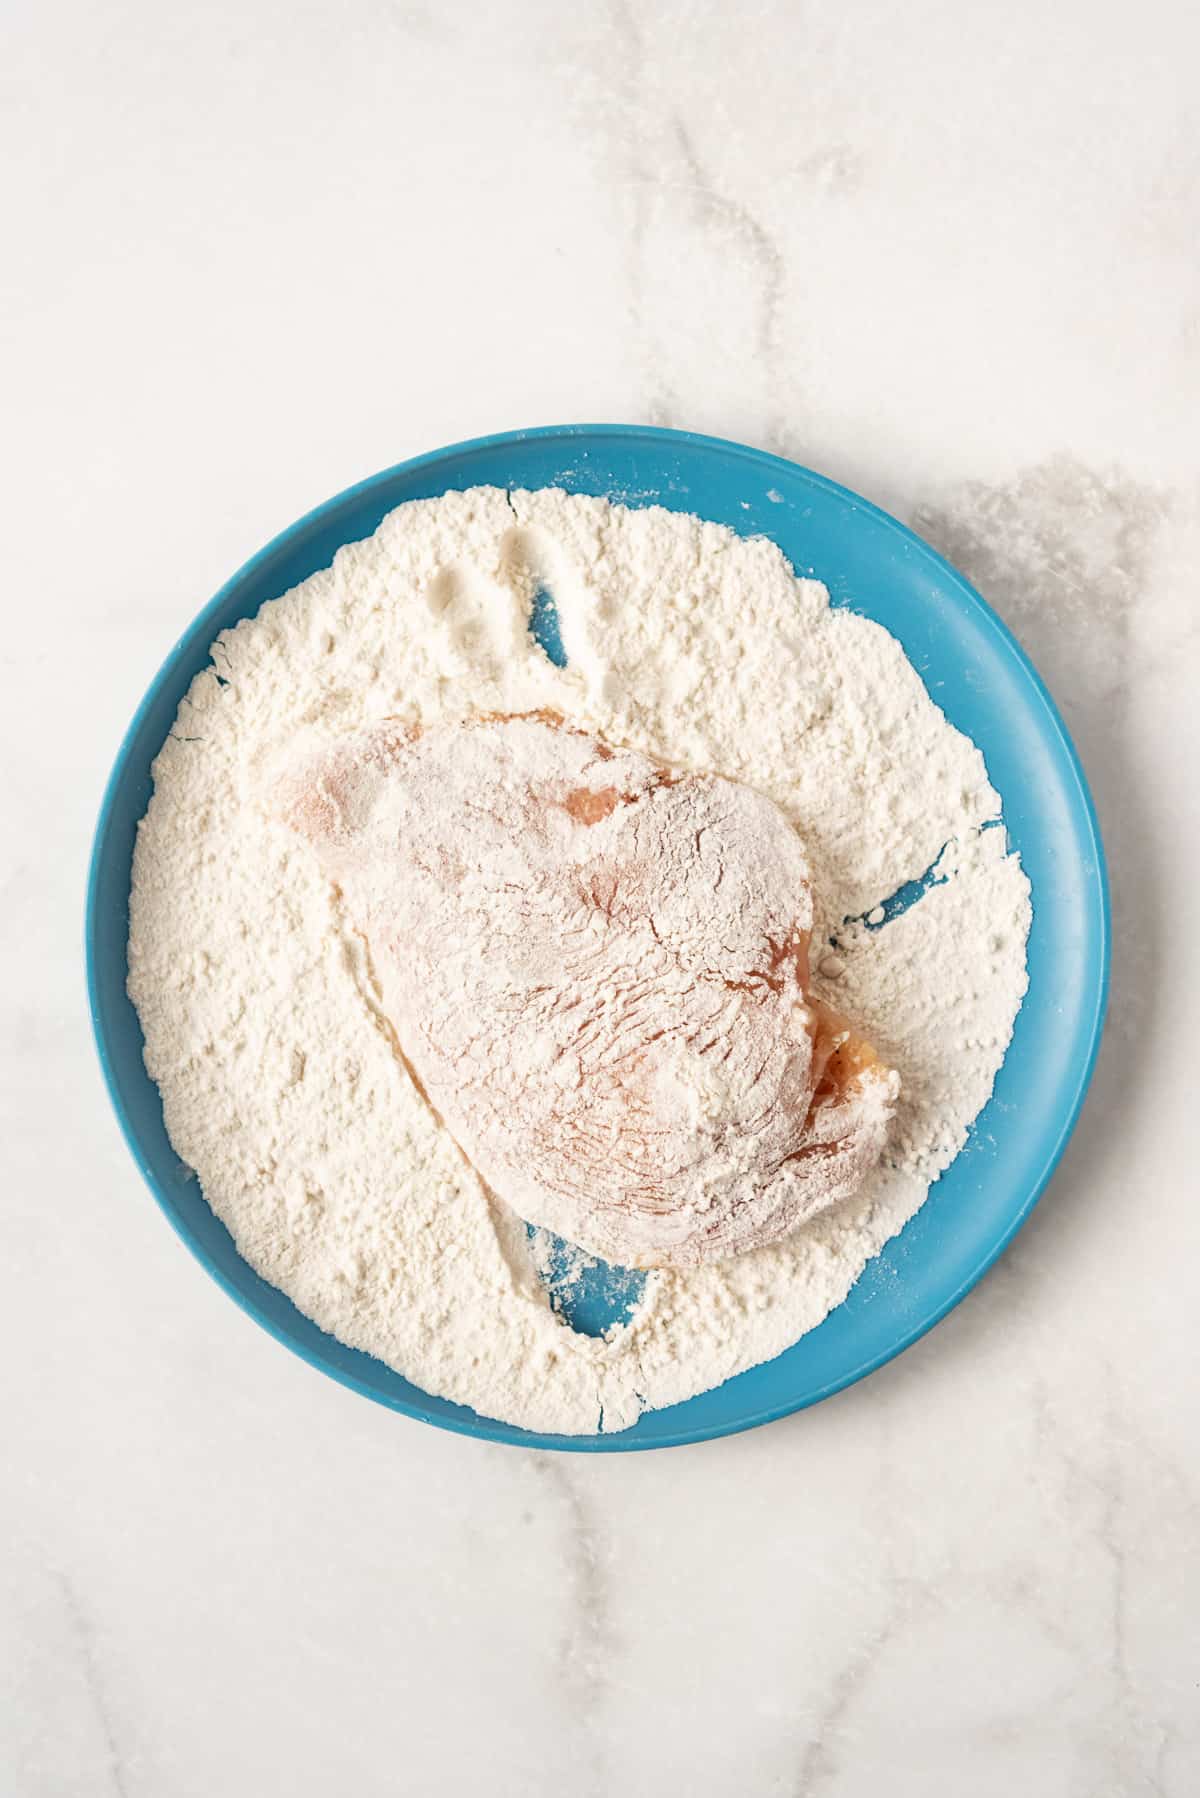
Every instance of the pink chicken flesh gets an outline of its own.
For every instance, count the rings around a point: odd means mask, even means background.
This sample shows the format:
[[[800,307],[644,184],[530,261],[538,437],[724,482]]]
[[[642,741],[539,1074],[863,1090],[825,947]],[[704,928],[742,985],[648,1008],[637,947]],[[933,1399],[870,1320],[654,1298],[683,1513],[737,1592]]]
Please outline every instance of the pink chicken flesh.
[[[870,1047],[809,993],[810,882],[803,846],[783,812],[749,787],[719,777],[675,771],[636,751],[614,748],[550,714],[487,716],[418,733],[390,720],[345,737],[292,770],[277,789],[281,816],[312,844],[369,949],[381,1006],[408,1069],[487,1187],[519,1215],[624,1266],[688,1266],[768,1244],[854,1190],[879,1157],[899,1083]]]

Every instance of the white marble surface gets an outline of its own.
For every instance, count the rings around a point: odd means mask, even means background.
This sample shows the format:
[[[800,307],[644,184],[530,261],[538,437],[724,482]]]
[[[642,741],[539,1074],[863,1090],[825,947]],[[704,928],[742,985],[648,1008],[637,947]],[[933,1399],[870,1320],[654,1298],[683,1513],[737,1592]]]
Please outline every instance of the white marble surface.
[[[186,1798],[447,1793],[929,1798],[1188,1798],[1200,1789],[1196,1396],[1197,640],[1200,162],[1194,8],[1172,4],[641,5],[319,3],[303,0],[23,5],[5,11],[1,121],[6,539],[2,1046],[4,1450],[0,1465],[0,1792],[27,1798]],[[139,1182],[103,1100],[83,1012],[79,943],[85,849],[106,768],[140,691],[181,624],[249,552],[313,502],[403,455],[488,429],[580,418],[664,420],[784,449],[912,519],[974,576],[1041,662],[1083,750],[1108,834],[1118,930],[1112,1019],[1093,1096],[1059,1176],[1013,1250],[948,1322],[878,1376],[811,1412],[737,1440],[646,1457],[556,1458],[459,1441],[385,1413],[313,1374],[244,1319],[176,1243]]]

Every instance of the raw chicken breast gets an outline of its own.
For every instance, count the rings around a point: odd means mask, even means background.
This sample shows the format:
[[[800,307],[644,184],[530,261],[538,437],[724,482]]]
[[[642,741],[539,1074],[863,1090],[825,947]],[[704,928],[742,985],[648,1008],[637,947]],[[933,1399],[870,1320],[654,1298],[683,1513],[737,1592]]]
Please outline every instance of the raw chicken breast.
[[[783,812],[755,791],[720,777],[674,771],[635,751],[614,748],[548,714],[477,718],[418,734],[391,720],[344,738],[292,771],[277,790],[281,815],[311,842],[369,948],[381,1004],[408,1069],[489,1189],[519,1215],[624,1266],[691,1266],[767,1243],[852,1191],[879,1157],[899,1082],[870,1048],[807,992],[812,903],[804,848]]]

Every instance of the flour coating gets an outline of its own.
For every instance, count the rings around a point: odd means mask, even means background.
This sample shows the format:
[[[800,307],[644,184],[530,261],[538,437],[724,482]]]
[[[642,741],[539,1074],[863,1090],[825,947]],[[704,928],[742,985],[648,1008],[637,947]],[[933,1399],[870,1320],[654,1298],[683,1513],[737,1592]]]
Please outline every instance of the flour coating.
[[[363,936],[399,1058],[492,1194],[523,1218],[623,1267],[695,1266],[774,1241],[855,1189],[881,1152],[899,1079],[810,989],[811,893],[802,843],[785,814],[751,786],[678,770],[540,714],[482,717],[420,733],[390,720],[340,737],[327,751],[301,761],[279,784],[278,811],[314,848]]]

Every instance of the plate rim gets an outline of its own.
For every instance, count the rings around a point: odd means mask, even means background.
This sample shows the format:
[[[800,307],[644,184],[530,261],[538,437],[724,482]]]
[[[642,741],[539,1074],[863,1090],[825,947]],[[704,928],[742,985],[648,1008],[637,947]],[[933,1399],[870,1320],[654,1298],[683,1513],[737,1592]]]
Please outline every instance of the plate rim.
[[[84,957],[89,1016],[105,1088],[123,1138],[161,1213],[197,1261],[246,1315],[284,1347],[321,1373],[389,1410],[458,1435],[541,1451],[576,1453],[642,1452],[678,1447],[739,1434],[805,1410],[867,1377],[912,1347],[959,1304],[1004,1253],[1045,1192],[1079,1120],[1093,1076],[1105,1025],[1111,980],[1112,923],[1109,875],[1097,810],[1080,756],[1048,687],[1017,637],[967,578],[919,534],[863,495],[802,463],[733,439],[651,425],[581,423],[527,427],[460,440],[397,462],[341,489],[278,531],[235,570],[184,627],[157,666],[123,734],[105,783],[89,852],[84,917]],[[472,453],[541,440],[617,437],[714,452],[797,476],[869,515],[934,564],[944,580],[1017,661],[1043,707],[1077,788],[1091,846],[1099,908],[1099,969],[1091,1000],[1086,1051],[1057,1131],[1023,1202],[969,1273],[926,1314],[900,1332],[895,1342],[802,1396],[765,1407],[734,1422],[715,1422],[637,1441],[628,1430],[569,1437],[537,1432],[472,1412],[463,1418],[430,1414],[402,1395],[385,1395],[301,1343],[234,1284],[169,1203],[145,1157],[127,1111],[109,1045],[105,1007],[99,991],[97,939],[99,891],[103,854],[126,764],[146,716],[170,676],[183,644],[209,626],[237,588],[253,577],[270,558],[322,526],[338,511],[398,479]]]

